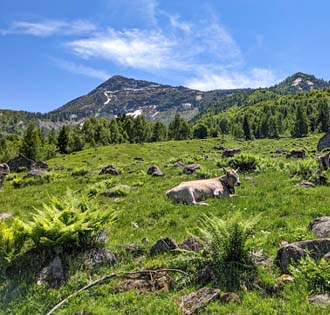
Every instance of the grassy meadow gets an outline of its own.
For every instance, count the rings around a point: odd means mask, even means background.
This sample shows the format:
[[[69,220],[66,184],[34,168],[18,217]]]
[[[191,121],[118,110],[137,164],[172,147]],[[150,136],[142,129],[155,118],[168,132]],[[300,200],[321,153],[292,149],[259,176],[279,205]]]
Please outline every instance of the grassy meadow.
[[[277,140],[265,139],[245,142],[228,138],[151,143],[141,145],[125,144],[93,148],[46,161],[53,170],[48,181],[42,184],[16,188],[25,173],[12,174],[8,177],[0,194],[0,213],[9,212],[28,220],[35,208],[39,208],[52,195],[63,196],[68,188],[78,193],[96,199],[100,208],[110,207],[117,211],[117,221],[109,227],[107,248],[121,254],[123,244],[138,244],[146,254],[136,257],[126,256],[113,267],[101,267],[91,274],[78,270],[71,271],[67,284],[57,290],[29,283],[12,283],[7,279],[3,279],[0,310],[0,314],[44,314],[62,299],[94,279],[115,271],[130,271],[146,268],[185,268],[190,272],[189,263],[180,258],[180,254],[172,253],[151,257],[148,253],[151,246],[160,238],[169,236],[179,242],[191,234],[197,234],[200,218],[204,214],[227,218],[240,211],[244,219],[260,216],[252,242],[251,247],[256,250],[262,249],[265,255],[274,258],[281,241],[294,241],[315,238],[307,228],[311,220],[319,216],[330,214],[329,206],[330,202],[329,186],[323,185],[308,189],[296,188],[295,184],[303,180],[299,177],[290,177],[290,169],[301,163],[296,159],[285,160],[285,156],[274,157],[276,148],[291,149],[303,147],[309,152],[306,160],[314,165],[316,144],[321,134],[301,139],[284,138]],[[178,275],[174,275],[179,285],[170,292],[139,293],[133,292],[115,293],[113,289],[118,279],[112,279],[80,294],[58,310],[55,314],[166,314],[171,315],[182,314],[176,303],[179,297],[196,290],[197,286],[183,281]],[[213,147],[221,145],[228,147],[239,147],[242,151],[258,158],[259,168],[254,172],[240,174],[241,186],[236,188],[236,197],[224,199],[208,199],[209,206],[190,206],[173,204],[165,198],[165,192],[183,181],[223,175],[223,166],[227,167],[228,161],[221,159],[221,152]],[[223,305],[217,301],[209,303],[199,314],[330,314],[330,308],[322,308],[308,304],[308,290],[303,283],[286,284],[281,296],[270,296],[256,290],[242,290],[238,292],[243,303]],[[114,198],[104,197],[99,193],[118,184],[128,185],[132,188],[127,195]],[[172,167],[176,160],[182,160],[186,163],[198,163],[202,167],[193,175],[182,174],[182,169]],[[267,268],[259,267],[260,278],[273,285],[280,274],[276,267]],[[112,163],[120,172],[120,176],[98,175],[101,169]],[[167,177],[152,177],[147,174],[147,169],[153,163],[157,164]],[[145,161],[135,161],[134,157],[142,157]],[[146,237],[150,243],[141,242]]]

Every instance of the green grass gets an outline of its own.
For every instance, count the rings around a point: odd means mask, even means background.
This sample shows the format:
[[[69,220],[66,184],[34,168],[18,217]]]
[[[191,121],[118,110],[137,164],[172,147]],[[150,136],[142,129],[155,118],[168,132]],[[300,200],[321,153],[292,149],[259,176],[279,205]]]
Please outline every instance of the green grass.
[[[159,238],[169,236],[180,242],[191,233],[197,233],[198,221],[203,214],[210,214],[224,218],[229,217],[239,210],[246,219],[261,215],[251,247],[255,249],[263,249],[266,254],[274,256],[281,241],[285,240],[289,242],[314,237],[307,229],[309,222],[320,215],[329,215],[329,187],[321,186],[311,189],[294,188],[294,184],[302,180],[298,177],[290,177],[288,165],[296,163],[296,159],[286,160],[285,157],[273,158],[276,148],[290,149],[304,147],[309,153],[309,160],[315,157],[314,149],[320,136],[317,135],[302,139],[261,140],[246,142],[226,138],[224,143],[221,139],[210,139],[135,145],[126,144],[95,148],[65,156],[59,156],[47,162],[57,175],[53,182],[19,188],[14,188],[11,181],[5,181],[4,192],[0,192],[0,212],[9,212],[29,219],[34,207],[39,208],[49,195],[63,196],[68,187],[81,194],[87,195],[93,187],[100,208],[110,206],[119,212],[117,222],[110,227],[107,247],[116,251],[119,245],[132,243],[136,243],[147,249]],[[220,145],[227,147],[240,147],[243,153],[255,155],[260,159],[261,167],[256,173],[241,174],[241,186],[236,189],[237,197],[225,199],[208,199],[209,206],[189,206],[173,204],[165,199],[165,192],[180,182],[198,178],[198,174],[190,176],[182,174],[182,169],[171,167],[176,160],[198,163],[202,166],[200,173],[215,176],[222,175],[223,171],[220,165],[228,163],[221,159],[221,152],[212,147]],[[43,314],[63,298],[91,280],[116,270],[134,270],[151,267],[175,267],[174,255],[164,255],[153,257],[146,255],[134,259],[128,257],[113,268],[105,268],[98,270],[93,274],[86,274],[79,271],[73,271],[68,283],[59,290],[51,290],[31,284],[21,284],[10,290],[4,280],[2,286],[6,292],[0,300],[0,314]],[[180,297],[196,289],[193,285],[166,293],[152,293],[140,294],[133,292],[115,294],[112,289],[118,280],[114,279],[105,284],[92,288],[73,299],[57,312],[57,314],[71,314],[80,310],[88,310],[96,314],[182,314],[175,301]],[[211,303],[199,314],[329,314],[330,308],[321,309],[308,304],[306,288],[293,283],[286,288],[285,297],[268,297],[256,291],[239,292],[243,301],[241,305],[232,304],[224,306],[217,302]],[[107,198],[98,193],[110,185],[112,187],[118,184],[131,185],[131,190],[126,196],[115,198]],[[120,176],[98,175],[99,171],[109,164],[114,164],[121,172]],[[157,164],[167,176],[163,178],[153,177],[146,174],[147,169],[153,163]],[[272,281],[278,276],[277,269],[265,271]],[[83,169],[89,172],[83,176],[72,176],[73,171]],[[134,161],[136,155],[144,158],[144,162]],[[142,238],[149,238],[150,244],[142,244]],[[23,177],[25,173],[19,173],[17,177]],[[204,160],[204,155],[208,155],[208,159]],[[63,170],[56,170],[61,165]]]

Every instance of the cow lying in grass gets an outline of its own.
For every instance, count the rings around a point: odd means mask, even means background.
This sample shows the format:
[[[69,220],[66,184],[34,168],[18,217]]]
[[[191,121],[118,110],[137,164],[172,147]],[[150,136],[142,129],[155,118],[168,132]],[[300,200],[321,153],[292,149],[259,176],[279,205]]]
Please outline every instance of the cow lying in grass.
[[[10,172],[9,166],[5,163],[1,163],[3,164],[0,164],[0,191],[2,186],[2,185],[6,175],[8,175]]]
[[[228,171],[224,170],[225,171],[225,175],[215,178],[203,180],[199,180],[184,182],[166,192],[166,197],[176,203],[181,203],[191,205],[207,205],[207,203],[200,201],[208,197],[219,197],[217,198],[233,196],[235,192],[234,190],[234,186],[239,186],[240,182],[239,177],[237,171],[233,170]]]

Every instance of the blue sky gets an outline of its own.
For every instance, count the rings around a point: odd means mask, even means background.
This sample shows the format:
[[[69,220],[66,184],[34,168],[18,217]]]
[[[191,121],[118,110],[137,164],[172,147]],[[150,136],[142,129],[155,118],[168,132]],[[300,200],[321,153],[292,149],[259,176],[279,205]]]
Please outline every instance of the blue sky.
[[[0,0],[0,87],[0,108],[47,112],[91,90],[111,76],[116,74],[173,85],[181,85],[203,90],[248,87],[269,86],[298,71],[310,73],[326,80],[330,79],[329,69],[330,63],[329,52],[330,2],[325,0],[310,1],[306,0],[227,0],[92,0]]]

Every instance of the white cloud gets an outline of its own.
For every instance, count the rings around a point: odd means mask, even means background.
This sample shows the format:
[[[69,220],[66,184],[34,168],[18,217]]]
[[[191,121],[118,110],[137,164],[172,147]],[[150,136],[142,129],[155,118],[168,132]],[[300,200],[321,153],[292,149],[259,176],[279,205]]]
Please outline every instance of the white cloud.
[[[100,58],[110,60],[121,65],[133,68],[149,70],[160,69],[173,69],[176,64],[176,60],[173,48],[178,44],[159,31],[145,31],[134,29],[119,31],[109,29],[106,33],[100,34],[84,39],[72,41],[67,44],[75,54],[85,59],[92,58]]]
[[[57,20],[47,20],[38,22],[22,21],[18,21],[14,22],[6,29],[0,30],[0,34],[3,35],[19,34],[36,36],[37,37],[47,37],[55,35],[62,35],[66,36],[71,35],[77,35],[86,34],[96,30],[96,26],[90,22],[82,20],[78,20],[69,22]]]
[[[190,79],[185,82],[185,85],[190,88],[205,91],[217,89],[226,89],[247,88],[251,88],[268,87],[274,85],[279,79],[273,71],[269,69],[257,68],[250,69],[252,70],[242,72],[237,70],[229,71],[224,70],[217,72],[207,70],[202,73],[197,77]]]
[[[180,30],[184,32],[188,33],[190,32],[192,28],[192,24],[184,21],[181,21],[178,15],[170,15],[165,13],[166,15],[169,19],[170,23],[172,27]]]
[[[67,71],[73,72],[74,73],[81,74],[102,80],[107,80],[111,75],[106,72],[102,70],[96,69],[95,68],[76,63],[56,58],[51,58],[51,61],[57,66]]]

